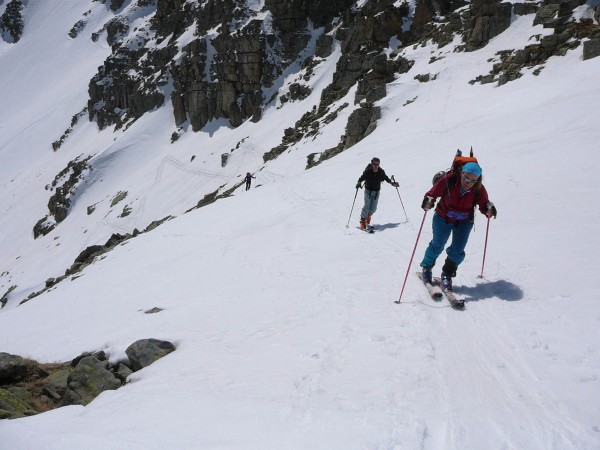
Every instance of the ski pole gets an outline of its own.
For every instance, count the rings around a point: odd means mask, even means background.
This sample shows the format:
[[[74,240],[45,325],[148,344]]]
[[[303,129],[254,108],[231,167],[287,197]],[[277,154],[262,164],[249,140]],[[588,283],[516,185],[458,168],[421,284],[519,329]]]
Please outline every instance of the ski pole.
[[[399,193],[399,190],[397,186],[396,188],[397,192],[403,209],[405,214],[406,220],[407,222],[408,220],[408,219],[405,208],[404,207],[401,197]],[[396,182],[395,181],[393,174],[391,178],[392,182]]]
[[[352,205],[352,206],[349,217],[346,227],[347,228],[349,228],[349,224],[353,210],[357,196],[359,188],[356,188],[356,191]]]
[[[400,303],[407,280],[410,269],[417,246],[425,220],[428,210],[426,210],[424,214],[423,218],[418,234],[412,254],[410,260],[402,288],[399,298],[396,302],[396,303]]]
[[[488,217],[487,221],[486,234],[485,240],[483,257],[481,273],[478,277],[479,278],[484,278],[483,275],[484,267],[486,256],[488,238],[489,230],[490,218],[492,217]]]

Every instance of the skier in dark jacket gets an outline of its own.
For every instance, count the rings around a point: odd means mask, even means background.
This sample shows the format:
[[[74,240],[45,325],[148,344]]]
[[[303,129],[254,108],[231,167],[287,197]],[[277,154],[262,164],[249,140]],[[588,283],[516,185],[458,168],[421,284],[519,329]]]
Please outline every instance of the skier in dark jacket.
[[[246,189],[247,192],[250,188],[251,184],[251,180],[256,178],[253,176],[248,172],[245,177]]]
[[[361,176],[358,180],[356,187],[357,189],[362,188],[362,182],[365,181],[364,206],[361,211],[360,224],[360,228],[365,230],[370,223],[372,216],[376,211],[382,182],[385,181],[395,187],[399,187],[398,182],[392,182],[385,172],[380,166],[380,159],[375,157],[374,157]]]
[[[426,211],[432,208],[437,198],[441,197],[435,209],[435,214],[433,220],[433,238],[427,248],[423,259],[420,265],[423,269],[423,281],[432,283],[432,269],[438,257],[442,252],[451,234],[452,238],[451,244],[446,250],[447,255],[441,276],[443,288],[452,290],[452,277],[456,276],[457,267],[462,263],[465,257],[465,248],[474,223],[474,209],[479,206],[480,212],[488,217],[496,217],[496,207],[488,200],[488,194],[482,183],[482,169],[476,162],[467,162],[458,173],[445,175],[426,193],[421,206]]]

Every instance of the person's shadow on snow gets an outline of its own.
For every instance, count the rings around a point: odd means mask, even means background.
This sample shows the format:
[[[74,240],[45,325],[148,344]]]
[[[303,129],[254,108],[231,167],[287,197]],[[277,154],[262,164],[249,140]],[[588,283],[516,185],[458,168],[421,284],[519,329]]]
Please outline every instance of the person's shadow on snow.
[[[518,286],[506,280],[499,280],[491,282],[483,281],[472,287],[461,286],[454,289],[457,294],[465,295],[465,301],[478,301],[496,297],[506,301],[517,301],[522,299],[524,295],[523,290]]]
[[[402,222],[400,223],[396,223],[378,224],[373,226],[374,230],[377,231],[382,231],[386,229],[389,229],[396,228],[403,223],[407,223],[406,222]]]

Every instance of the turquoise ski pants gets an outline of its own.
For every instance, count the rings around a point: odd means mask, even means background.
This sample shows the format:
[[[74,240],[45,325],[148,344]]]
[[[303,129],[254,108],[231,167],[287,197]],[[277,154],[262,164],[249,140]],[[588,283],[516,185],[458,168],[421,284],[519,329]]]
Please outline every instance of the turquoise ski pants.
[[[445,250],[449,259],[455,262],[457,266],[461,264],[465,257],[465,248],[469,238],[470,233],[473,227],[473,223],[469,220],[453,223],[448,223],[439,215],[434,213],[434,217],[432,222],[433,234],[433,238],[426,249],[425,254],[420,266],[430,268],[434,266],[438,257],[442,252],[451,234],[452,234],[452,240],[450,246]]]

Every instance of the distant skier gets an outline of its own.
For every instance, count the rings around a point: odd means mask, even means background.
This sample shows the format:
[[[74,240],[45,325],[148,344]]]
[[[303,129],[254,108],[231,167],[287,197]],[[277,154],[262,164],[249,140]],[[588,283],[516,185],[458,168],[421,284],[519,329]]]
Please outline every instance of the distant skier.
[[[247,192],[250,188],[251,184],[251,180],[256,178],[249,173],[251,172],[247,172],[246,177],[245,175],[246,190]]]
[[[386,181],[395,187],[399,187],[399,183],[390,181],[391,180],[380,166],[380,159],[375,157],[374,157],[361,176],[358,180],[356,187],[357,189],[362,188],[362,182],[365,181],[364,206],[362,209],[360,219],[360,228],[366,230],[371,221],[372,215],[376,212],[378,203],[381,186],[382,181]]]
[[[456,276],[457,267],[462,263],[465,257],[465,248],[474,223],[474,209],[478,206],[481,213],[487,216],[496,218],[497,212],[495,206],[489,201],[487,192],[482,183],[482,170],[478,163],[468,162],[456,173],[449,173],[440,178],[425,195],[421,206],[426,212],[433,207],[436,199],[442,197],[435,209],[432,225],[433,229],[433,237],[427,248],[423,259],[420,265],[423,272],[423,281],[432,284],[432,269],[438,257],[442,252],[451,234],[452,238],[451,245],[446,249],[447,257],[441,273],[442,287],[452,291],[452,277]]]

